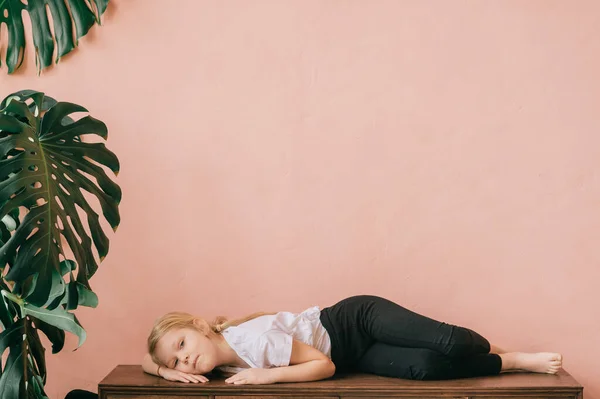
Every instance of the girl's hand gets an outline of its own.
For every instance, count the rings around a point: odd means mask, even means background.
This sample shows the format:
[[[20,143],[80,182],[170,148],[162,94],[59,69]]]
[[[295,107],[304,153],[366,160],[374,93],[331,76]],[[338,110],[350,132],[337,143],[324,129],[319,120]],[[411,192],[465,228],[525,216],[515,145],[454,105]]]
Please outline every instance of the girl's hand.
[[[242,371],[225,380],[226,383],[231,384],[239,385],[246,384],[271,384],[276,382],[273,375],[272,369],[252,368]]]
[[[190,374],[176,370],[164,367],[160,367],[159,373],[161,377],[169,381],[177,381],[187,383],[191,382],[192,383],[203,383],[208,382],[208,379],[202,375]]]

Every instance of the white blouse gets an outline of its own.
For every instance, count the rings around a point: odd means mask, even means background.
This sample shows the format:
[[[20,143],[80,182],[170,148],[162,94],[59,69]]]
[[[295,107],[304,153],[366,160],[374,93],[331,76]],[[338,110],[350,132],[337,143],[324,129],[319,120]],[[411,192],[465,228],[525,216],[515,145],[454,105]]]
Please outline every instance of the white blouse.
[[[288,366],[290,361],[293,338],[315,348],[331,358],[331,343],[329,335],[320,320],[320,310],[318,306],[314,306],[298,314],[287,312],[281,312],[271,315],[261,316],[236,326],[229,327],[222,332],[223,337],[240,358],[244,360],[251,368],[267,368],[283,366]],[[245,369],[238,367],[221,366],[219,370],[235,373]]]

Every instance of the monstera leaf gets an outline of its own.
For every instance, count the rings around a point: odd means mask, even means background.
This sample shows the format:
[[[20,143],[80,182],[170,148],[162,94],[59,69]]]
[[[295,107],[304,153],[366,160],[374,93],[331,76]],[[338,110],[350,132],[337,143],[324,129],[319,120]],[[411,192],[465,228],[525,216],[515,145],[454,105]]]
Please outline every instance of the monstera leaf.
[[[6,53],[6,61],[9,73],[13,72],[22,65],[25,46],[25,35],[21,11],[26,10],[30,15],[38,71],[51,65],[54,49],[54,40],[58,46],[56,63],[63,56],[68,53],[76,46],[79,39],[84,36],[95,23],[100,24],[100,18],[106,9],[109,0],[0,0],[0,26],[4,21],[8,28],[8,47]],[[54,38],[50,30],[47,10],[50,9],[54,27]],[[73,41],[73,24],[75,25],[76,37]]]
[[[46,374],[45,349],[39,337],[38,330],[43,331],[53,344],[53,354],[61,349],[64,342],[64,329],[77,335],[81,346],[85,337],[85,332],[73,314],[61,308],[50,310],[36,307],[15,296],[6,290],[7,286],[3,284],[0,297],[0,304],[11,304],[10,308],[14,310],[14,304],[18,305],[22,316],[14,320],[15,312],[9,312],[8,322],[4,316],[3,324],[4,328],[0,334],[0,358],[5,358],[6,362],[3,369],[0,361],[0,398],[5,399],[30,398],[47,398],[43,388],[46,382]],[[5,357],[5,351],[9,352]]]
[[[0,102],[0,219],[17,209],[27,210],[13,234],[0,249],[0,265],[10,264],[5,280],[17,282],[14,293],[36,306],[44,306],[70,294],[84,297],[90,291],[88,280],[98,268],[94,253],[95,249],[100,261],[108,253],[109,242],[100,224],[99,216],[92,208],[82,190],[94,196],[100,204],[104,217],[114,230],[119,224],[118,204],[121,198],[121,189],[107,176],[101,164],[118,174],[119,166],[118,158],[101,143],[88,143],[81,140],[82,135],[94,134],[106,139],[107,131],[105,124],[88,115],[74,122],[68,115],[77,112],[87,112],[85,108],[74,104],[46,99],[42,92],[19,92]],[[70,275],[72,289],[67,290],[63,277],[66,273]],[[61,257],[66,259],[70,253],[76,262],[61,265]],[[78,264],[76,281],[72,276]],[[80,213],[86,216],[85,226]]]
[[[41,342],[37,331],[28,319],[21,319],[9,328],[0,333],[0,357],[8,349],[8,354],[4,370],[0,370],[0,397],[4,399],[21,398],[46,398],[43,388],[46,378],[45,350]]]

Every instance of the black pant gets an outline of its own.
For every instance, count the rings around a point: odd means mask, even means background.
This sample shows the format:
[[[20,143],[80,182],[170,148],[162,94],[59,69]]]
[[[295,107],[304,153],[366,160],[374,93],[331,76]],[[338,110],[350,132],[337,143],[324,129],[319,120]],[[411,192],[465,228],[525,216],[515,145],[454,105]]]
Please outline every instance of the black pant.
[[[436,321],[408,310],[388,300],[374,296],[354,296],[346,299],[321,311],[321,321],[330,335],[332,347],[332,360],[336,366],[337,371],[358,371],[399,378],[423,380],[434,380],[482,376],[499,374],[501,367],[501,360],[498,355],[489,353],[490,345],[486,339],[472,330]]]

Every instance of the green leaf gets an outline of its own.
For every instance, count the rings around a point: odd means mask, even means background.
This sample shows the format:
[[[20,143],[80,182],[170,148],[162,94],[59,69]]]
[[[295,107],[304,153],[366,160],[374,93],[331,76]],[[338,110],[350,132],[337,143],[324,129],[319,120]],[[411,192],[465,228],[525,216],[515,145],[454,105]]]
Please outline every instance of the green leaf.
[[[50,97],[44,96],[44,93],[39,92],[34,90],[27,89],[16,92],[6,97],[0,104],[0,109],[4,109],[9,101],[10,100],[15,99],[19,101],[25,102],[29,100],[33,100],[29,107],[30,111],[35,114],[35,107],[41,107],[42,111],[45,112],[56,104],[56,100]]]
[[[25,5],[22,0],[0,0],[0,24],[6,23],[8,30],[8,47],[6,57],[8,72],[12,73],[21,66],[26,43],[22,15],[23,10],[27,11],[30,18],[38,72],[52,64],[55,41],[58,47],[56,62],[62,57],[72,51],[77,44],[79,39],[84,36],[95,23],[100,24],[101,16],[105,11],[109,0],[40,0],[28,0]],[[54,28],[54,37],[50,31],[48,9],[52,17]],[[73,25],[75,25],[76,37],[73,42]]]
[[[14,399],[26,397],[42,398],[46,397],[43,387],[46,377],[45,351],[38,336],[36,329],[32,327],[31,322],[25,319],[20,319],[0,334],[0,358],[4,358],[5,350],[9,350],[4,370],[0,370],[0,398],[5,399]]]
[[[0,265],[11,264],[5,279],[19,283],[17,294],[38,307],[53,303],[65,293],[62,277],[65,273],[65,266],[61,265],[60,256],[72,252],[77,268],[76,281],[89,289],[88,279],[97,271],[98,264],[108,253],[109,241],[100,224],[99,216],[83,194],[84,190],[96,197],[106,220],[115,230],[120,221],[118,207],[121,197],[121,189],[107,175],[101,164],[117,173],[119,169],[119,160],[101,143],[87,143],[79,140],[80,136],[88,134],[106,137],[107,131],[105,124],[87,115],[71,124],[66,119],[74,112],[86,111],[83,107],[69,103],[51,101],[52,106],[45,111],[44,95],[32,91],[11,94],[12,101],[4,100],[5,108],[0,111],[0,129],[5,136],[0,139],[0,218],[23,207],[29,210],[10,237],[0,249]],[[29,106],[19,99],[34,100]],[[80,217],[78,209],[83,210],[84,218]],[[35,274],[39,277],[26,280]]]
[[[98,298],[96,294],[92,291],[87,289],[82,283],[75,282],[77,290],[78,296],[78,305],[89,307],[96,308],[98,304]]]
[[[95,14],[98,18],[96,20],[99,25],[101,23],[100,18],[100,17],[105,11],[108,5],[109,0],[92,0],[94,1],[96,10],[95,9]]]
[[[37,277],[32,284],[31,291],[24,294],[23,297],[25,297],[29,303],[38,306],[46,306],[51,303],[57,298],[62,296],[66,289],[66,285],[59,271],[52,268],[43,268],[39,273],[34,275]],[[44,282],[41,284],[37,284],[38,281]]]
[[[97,295],[82,284],[76,281],[71,281],[67,286],[65,293],[48,305],[48,309],[53,309],[62,304],[66,310],[74,310],[79,306],[83,306],[95,308],[98,304],[98,299]]]
[[[19,315],[15,304],[11,301],[7,300],[7,296],[11,294],[10,289],[0,277],[0,322],[5,330],[9,328],[14,322],[15,317]]]
[[[76,286],[74,282],[70,282],[68,285],[66,296],[66,307],[65,305],[66,310],[75,310],[77,307],[79,302],[78,297],[78,291]]]
[[[40,376],[34,375],[32,379],[31,378],[31,383],[32,383],[28,388],[29,397],[31,398],[40,399],[50,399],[46,395],[43,389],[43,388],[45,381],[44,382]]]
[[[27,338],[31,357],[35,362],[31,364],[35,371],[34,375],[40,376],[42,380],[42,385],[45,384],[47,375],[45,359],[45,349],[42,344],[38,333],[36,328],[33,327],[30,321],[26,321],[27,325]]]
[[[18,323],[16,323],[8,329],[4,331],[0,334],[0,357],[3,357],[5,350],[9,347],[9,354],[4,368],[0,377],[0,398],[5,399],[17,399],[21,397],[21,392],[24,392],[24,368],[22,364],[23,351],[21,350],[23,343],[23,337],[24,333],[23,320]]]
[[[4,0],[0,6],[0,26],[3,22],[7,24],[8,32],[8,45],[6,55],[6,62],[8,66],[8,74],[12,73],[21,66],[24,58],[25,42],[25,35],[22,17],[22,12],[25,8],[25,6],[21,1],[13,0]]]
[[[83,37],[88,32],[91,27],[95,22],[95,16],[93,12],[89,9],[87,4],[79,0],[67,0],[71,10],[76,26],[77,38]]]
[[[63,276],[72,271],[76,270],[77,266],[75,262],[71,260],[65,260],[60,262],[60,268],[62,277]]]
[[[5,331],[7,329],[13,324],[13,322],[15,316],[11,311],[8,305],[4,296],[0,294],[0,323]]]
[[[23,333],[23,321],[21,318],[19,321],[13,324],[9,327],[4,329],[2,333],[0,333],[0,357],[4,355],[5,350],[10,347],[20,343],[22,339]],[[0,364],[0,370],[1,368],[1,362]]]
[[[59,308],[52,310],[45,309],[36,307],[30,304],[25,303],[22,307],[25,314],[36,318],[51,325],[72,333],[78,337],[78,347],[82,345],[86,338],[86,333],[73,314]]]
[[[65,338],[65,332],[61,329],[36,318],[32,318],[35,326],[45,334],[48,339],[52,344],[52,353],[54,354],[60,352],[64,346]]]

